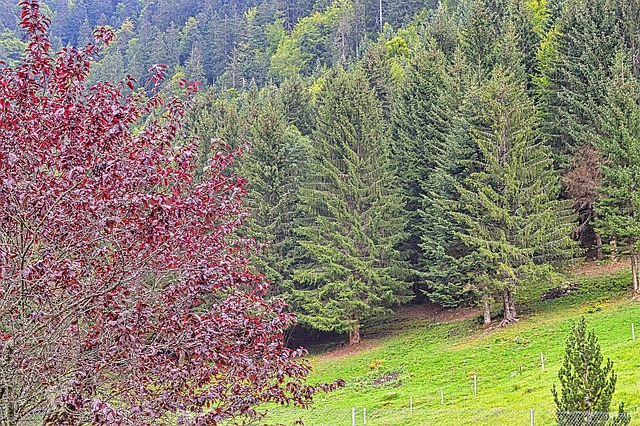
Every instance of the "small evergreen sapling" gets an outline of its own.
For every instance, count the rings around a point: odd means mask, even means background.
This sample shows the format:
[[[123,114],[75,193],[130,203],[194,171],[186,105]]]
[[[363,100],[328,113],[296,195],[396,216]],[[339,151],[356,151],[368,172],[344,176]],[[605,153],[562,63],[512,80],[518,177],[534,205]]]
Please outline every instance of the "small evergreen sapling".
[[[609,410],[617,379],[613,369],[613,364],[608,358],[603,367],[603,359],[597,337],[593,331],[587,332],[584,316],[574,327],[566,342],[566,350],[563,364],[558,373],[561,385],[560,394],[554,385],[551,391],[557,408],[557,425],[588,426],[604,425],[617,426],[628,425],[630,421],[630,416],[624,412],[624,403],[620,403],[618,415],[611,419],[609,415]]]

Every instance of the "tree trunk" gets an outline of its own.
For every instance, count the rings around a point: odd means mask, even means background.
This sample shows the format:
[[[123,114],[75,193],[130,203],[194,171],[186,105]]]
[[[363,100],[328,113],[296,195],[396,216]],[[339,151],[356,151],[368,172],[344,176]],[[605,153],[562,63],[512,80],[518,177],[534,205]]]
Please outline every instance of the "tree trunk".
[[[358,320],[357,316],[354,320],[353,328],[349,331],[349,343],[351,346],[358,345],[361,343],[359,318]]]
[[[490,302],[489,298],[485,296],[484,299],[484,325],[487,326],[491,323],[491,319]]]
[[[603,248],[603,244],[602,237],[598,234],[596,233],[595,237],[596,243],[596,259],[600,260],[604,259]]]
[[[513,298],[513,294],[510,287],[506,286],[503,292],[503,297],[504,317],[500,325],[505,326],[509,324],[517,321],[516,314],[516,310]]]
[[[632,272],[633,288],[634,293],[637,295],[640,289],[639,278],[640,255],[638,253],[634,253],[630,256]]]

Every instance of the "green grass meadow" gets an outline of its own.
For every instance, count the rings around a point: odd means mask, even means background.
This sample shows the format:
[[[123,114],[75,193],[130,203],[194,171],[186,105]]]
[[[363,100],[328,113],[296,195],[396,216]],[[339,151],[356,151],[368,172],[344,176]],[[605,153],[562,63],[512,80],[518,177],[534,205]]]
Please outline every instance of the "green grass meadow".
[[[271,407],[265,420],[267,424],[292,424],[299,419],[306,425],[352,425],[352,408],[356,408],[356,425],[364,424],[365,408],[368,425],[530,425],[533,408],[535,425],[554,424],[554,403],[550,391],[563,360],[565,341],[575,321],[584,314],[590,329],[594,329],[599,339],[604,357],[612,359],[618,380],[611,411],[616,410],[620,401],[624,401],[626,408],[633,416],[632,424],[640,425],[640,302],[633,299],[628,291],[631,273],[623,271],[610,276],[578,279],[579,289],[552,301],[541,301],[540,294],[529,294],[520,321],[505,328],[484,329],[475,317],[446,323],[418,319],[390,320],[384,327],[393,331],[365,344],[365,348],[343,356],[316,354],[309,357],[314,368],[309,383],[330,382],[339,377],[346,381],[345,387],[332,393],[318,395],[311,410],[288,407]],[[638,324],[637,340],[632,340],[631,323]],[[545,369],[541,365],[541,351],[544,357]],[[477,395],[472,385],[476,376]]]

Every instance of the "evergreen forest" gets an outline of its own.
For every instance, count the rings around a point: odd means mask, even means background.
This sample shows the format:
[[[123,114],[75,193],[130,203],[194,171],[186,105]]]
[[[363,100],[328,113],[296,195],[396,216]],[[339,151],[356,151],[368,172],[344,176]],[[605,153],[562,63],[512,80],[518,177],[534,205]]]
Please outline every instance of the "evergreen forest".
[[[117,37],[95,57],[89,81],[117,82],[129,75],[136,81],[131,89],[177,93],[180,79],[201,83],[175,143],[198,137],[196,179],[205,175],[208,162],[223,151],[241,153],[229,172],[246,180],[246,220],[237,233],[262,245],[251,261],[254,269],[270,281],[269,295],[284,298],[305,328],[348,335],[350,344],[360,344],[361,331],[411,300],[429,301],[443,307],[482,306],[484,323],[510,324],[518,320],[516,295],[558,278],[559,267],[580,258],[625,257],[631,262],[633,291],[640,290],[640,0],[51,0],[40,3],[44,14],[50,17],[53,49],[92,44],[94,29],[109,25]],[[20,11],[16,0],[0,0],[0,61],[11,68],[21,58],[28,42],[18,26]],[[164,69],[164,81],[158,87],[152,76]]]

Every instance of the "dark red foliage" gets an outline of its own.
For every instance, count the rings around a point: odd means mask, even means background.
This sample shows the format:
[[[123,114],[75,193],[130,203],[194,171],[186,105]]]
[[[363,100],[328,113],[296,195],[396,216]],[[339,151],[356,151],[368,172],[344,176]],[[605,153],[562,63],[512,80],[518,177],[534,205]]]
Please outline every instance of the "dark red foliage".
[[[315,392],[335,385],[311,387],[304,384],[310,367],[298,358],[304,350],[291,351],[283,346],[282,331],[295,320],[281,300],[265,301],[265,280],[248,272],[247,259],[253,244],[234,236],[246,213],[241,202],[245,192],[243,179],[225,177],[222,171],[234,159],[231,153],[217,152],[201,184],[193,181],[195,145],[177,146],[174,140],[184,112],[184,101],[174,99],[165,104],[159,96],[146,97],[127,88],[130,80],[116,86],[102,82],[89,87],[86,80],[97,46],[52,53],[47,31],[49,20],[41,15],[37,0],[22,1],[22,25],[31,39],[22,65],[0,70],[0,407],[10,423],[38,410],[53,424],[184,424],[211,425],[228,418],[253,414],[262,402],[308,404]],[[96,32],[97,45],[108,44],[114,35],[104,27]],[[152,113],[159,118],[140,128],[140,119]]]

